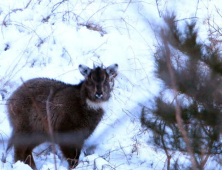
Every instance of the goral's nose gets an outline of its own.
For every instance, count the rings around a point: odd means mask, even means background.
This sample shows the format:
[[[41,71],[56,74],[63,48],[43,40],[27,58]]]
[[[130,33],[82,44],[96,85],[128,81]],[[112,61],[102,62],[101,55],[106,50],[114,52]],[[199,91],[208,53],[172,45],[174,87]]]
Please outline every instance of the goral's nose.
[[[103,93],[101,92],[97,92],[95,96],[97,97],[95,98],[99,98],[99,99],[103,97]]]

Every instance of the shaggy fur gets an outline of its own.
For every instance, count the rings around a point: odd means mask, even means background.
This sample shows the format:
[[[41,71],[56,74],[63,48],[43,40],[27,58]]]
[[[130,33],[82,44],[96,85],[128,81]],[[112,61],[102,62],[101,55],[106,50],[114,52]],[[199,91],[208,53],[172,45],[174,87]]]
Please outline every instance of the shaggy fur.
[[[44,142],[51,141],[50,131],[49,127],[51,127],[53,131],[53,141],[60,146],[60,148],[64,156],[67,160],[69,164],[69,168],[73,168],[77,166],[80,153],[84,143],[84,140],[90,136],[100,121],[104,113],[103,105],[109,100],[112,87],[109,84],[116,72],[118,67],[117,63],[105,69],[98,67],[90,70],[87,66],[81,65],[79,67],[80,71],[85,77],[84,81],[77,85],[66,84],[62,82],[45,78],[38,78],[30,80],[24,83],[14,92],[7,102],[10,123],[13,129],[12,135],[9,141],[7,150],[13,146],[14,146],[14,160],[15,162],[19,160],[29,164],[34,169],[36,169],[32,154],[32,150],[37,146]],[[50,126],[47,121],[47,114],[50,114]]]

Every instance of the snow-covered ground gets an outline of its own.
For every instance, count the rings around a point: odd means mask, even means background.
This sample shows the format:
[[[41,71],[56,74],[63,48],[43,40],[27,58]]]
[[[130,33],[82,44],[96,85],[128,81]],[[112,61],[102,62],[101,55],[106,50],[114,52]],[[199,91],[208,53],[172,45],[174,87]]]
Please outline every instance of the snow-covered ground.
[[[84,64],[92,67],[93,63],[107,66],[114,63],[119,63],[119,73],[115,83],[115,87],[105,116],[92,136],[87,140],[77,169],[112,169],[123,170],[136,169],[140,170],[149,169],[166,169],[166,156],[163,151],[148,142],[152,136],[141,128],[140,120],[141,105],[147,102],[157,95],[162,86],[153,73],[155,65],[153,61],[153,55],[157,41],[156,33],[163,25],[162,13],[173,10],[177,13],[181,26],[184,22],[188,22],[193,18],[198,20],[200,41],[204,41],[207,35],[207,19],[212,18],[219,26],[222,21],[216,9],[222,5],[221,1],[197,0],[192,1],[182,0],[160,0],[156,1],[150,0],[35,0],[0,0],[0,94],[1,99],[0,104],[0,154],[4,153],[11,130],[7,117],[5,102],[13,91],[26,80],[37,77],[47,77],[63,81],[67,83],[75,84],[84,79],[78,70],[78,64]],[[34,157],[38,168],[43,170],[54,169],[53,154],[44,152],[40,154],[48,145],[44,144],[34,150]],[[10,150],[6,158],[6,163],[0,162],[0,169],[20,169],[27,170],[32,168],[20,162],[13,164],[13,150]],[[67,164],[58,149],[57,160],[57,169],[67,169]],[[178,160],[182,165],[190,162],[186,156],[179,153],[174,153],[174,161]],[[215,167],[214,163],[209,159],[205,169],[210,169]]]

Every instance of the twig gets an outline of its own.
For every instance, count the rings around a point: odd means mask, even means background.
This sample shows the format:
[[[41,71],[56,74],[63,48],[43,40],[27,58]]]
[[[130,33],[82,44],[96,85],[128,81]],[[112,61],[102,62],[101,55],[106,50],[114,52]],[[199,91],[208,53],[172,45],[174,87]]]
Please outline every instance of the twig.
[[[130,164],[128,160],[127,156],[122,147],[119,141],[118,140],[119,144],[119,145],[125,156],[128,164],[129,166]]]
[[[52,8],[51,13],[52,13],[63,3],[69,0],[63,0],[55,4]]]
[[[163,145],[163,148],[166,154],[167,158],[167,170],[170,170],[170,165],[171,155],[169,153],[167,148],[165,144],[164,137],[163,139],[164,134],[162,134],[161,135],[161,141]],[[164,123],[163,133],[164,133],[164,128],[165,130],[166,123]]]
[[[96,12],[89,17],[86,23],[87,24],[88,24],[91,18],[99,12],[104,9],[113,4],[112,2],[110,3],[109,3],[96,11]]]
[[[32,1],[33,0],[30,0],[25,7],[26,10],[30,4]]]
[[[195,13],[195,17],[196,17],[198,8],[199,2],[199,0],[197,2],[197,4]]]
[[[125,13],[129,6],[132,1],[133,0],[129,0],[129,4],[128,2],[126,9],[124,10],[124,14]]]
[[[161,15],[158,4],[158,0],[156,0],[156,4],[158,13],[159,13],[159,16],[161,19]]]
[[[175,20],[175,22],[184,21],[182,20],[187,20],[198,19],[198,17],[188,17],[190,18],[186,18]]]
[[[51,117],[50,110],[49,106],[50,108],[49,104],[53,94],[53,90],[51,89],[50,88],[50,93],[47,99],[46,104],[47,119],[49,131],[50,136],[52,143],[52,148],[54,160],[55,170],[57,170],[56,158],[55,154],[56,156],[55,151],[55,143],[54,138],[53,131],[51,123]]]
[[[134,30],[138,33],[138,34],[143,40],[147,45],[148,46],[150,47],[148,42],[144,37],[134,26],[129,23],[123,18],[120,19],[125,22],[127,24]],[[152,49],[151,47],[150,49]],[[127,28],[128,30],[128,27]]]

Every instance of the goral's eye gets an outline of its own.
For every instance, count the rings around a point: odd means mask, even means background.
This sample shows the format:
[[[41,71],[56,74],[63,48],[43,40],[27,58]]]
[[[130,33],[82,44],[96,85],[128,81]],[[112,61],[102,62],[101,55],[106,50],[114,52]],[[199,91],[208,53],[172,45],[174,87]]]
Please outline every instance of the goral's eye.
[[[86,83],[90,86],[93,86],[94,84],[92,80],[90,80]]]

